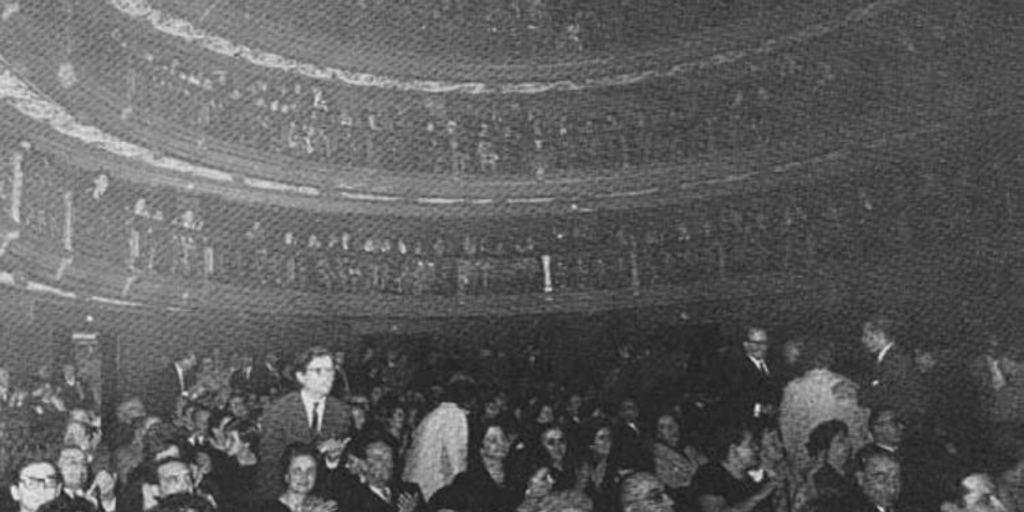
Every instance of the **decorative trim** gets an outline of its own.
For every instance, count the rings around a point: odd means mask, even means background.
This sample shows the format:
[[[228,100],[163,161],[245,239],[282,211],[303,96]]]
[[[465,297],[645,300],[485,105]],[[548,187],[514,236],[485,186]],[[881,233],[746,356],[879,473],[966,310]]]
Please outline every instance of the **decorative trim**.
[[[220,36],[212,34],[188,21],[151,6],[147,0],[107,0],[110,5],[126,16],[147,21],[155,30],[229,58],[242,59],[253,65],[280,70],[319,80],[338,82],[346,86],[375,88],[408,92],[432,93],[483,94],[537,94],[558,91],[574,91],[631,85],[653,79],[678,78],[711,68],[738,62],[753,56],[769,54],[786,45],[808,41],[833,32],[848,25],[876,17],[891,8],[905,4],[910,0],[881,0],[854,10],[839,21],[817,23],[781,37],[767,39],[758,46],[723,52],[697,59],[675,64],[665,69],[651,69],[615,75],[586,77],[578,80],[566,79],[561,80],[494,83],[467,81],[424,80],[366,73],[318,65],[237,43]]]

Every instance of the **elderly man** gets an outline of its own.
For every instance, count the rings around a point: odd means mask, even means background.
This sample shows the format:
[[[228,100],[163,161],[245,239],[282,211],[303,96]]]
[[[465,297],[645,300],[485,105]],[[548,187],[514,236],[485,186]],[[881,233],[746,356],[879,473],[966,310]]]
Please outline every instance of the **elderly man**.
[[[262,429],[259,481],[263,496],[271,500],[280,494],[284,482],[280,475],[280,459],[286,446],[295,443],[315,444],[321,453],[326,454],[329,464],[337,464],[352,425],[352,415],[348,406],[329,394],[335,378],[335,367],[331,353],[323,347],[313,347],[301,352],[295,364],[294,375],[301,388],[277,399],[265,412],[261,421]]]
[[[892,454],[884,450],[872,450],[858,460],[858,466],[855,474],[859,492],[852,498],[847,497],[832,503],[826,503],[821,510],[841,512],[899,512],[897,505],[902,485],[900,464]]]
[[[415,484],[400,481],[394,476],[395,462],[394,447],[388,443],[382,435],[371,434],[366,436],[358,436],[349,447],[350,460],[348,467],[356,469],[356,479],[343,479],[333,493],[340,510],[354,510],[366,512],[411,512],[424,510],[425,502],[419,487]]]
[[[752,327],[747,329],[740,352],[726,361],[724,391],[724,403],[726,418],[731,422],[747,421],[766,422],[774,419],[781,399],[781,386],[775,371],[769,365],[767,358],[769,343],[767,331],[760,327]]]
[[[60,474],[56,466],[50,462],[38,459],[25,462],[19,466],[15,474],[17,479],[10,484],[10,493],[16,506],[13,510],[20,512],[35,512],[43,505],[57,498],[61,494],[62,484]]]

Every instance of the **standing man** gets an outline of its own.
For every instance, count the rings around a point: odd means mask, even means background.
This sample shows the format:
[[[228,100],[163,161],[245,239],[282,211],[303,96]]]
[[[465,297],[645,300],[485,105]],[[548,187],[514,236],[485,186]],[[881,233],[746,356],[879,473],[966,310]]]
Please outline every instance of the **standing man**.
[[[767,332],[763,327],[749,327],[743,340],[741,353],[729,359],[726,364],[725,373],[725,413],[728,419],[734,422],[754,421],[760,423],[775,421],[781,397],[781,386],[775,375],[774,369],[770,368],[767,359],[769,343]]]
[[[335,380],[335,367],[331,353],[323,347],[316,346],[303,351],[296,361],[294,375],[301,388],[279,398],[267,409],[262,420],[261,456],[258,480],[262,494],[271,500],[279,495],[284,483],[280,471],[280,459],[286,447],[293,443],[315,444],[320,452],[326,455],[329,460],[338,461],[351,428],[352,415],[346,404],[328,395]]]
[[[867,379],[863,386],[862,405],[873,410],[887,407],[893,409],[898,417],[904,420],[912,429],[919,428],[924,424],[924,391],[921,376],[916,370],[913,355],[897,343],[894,331],[896,326],[892,320],[884,317],[873,317],[864,323],[861,341],[865,348],[874,358]]]
[[[146,390],[145,408],[152,414],[158,416],[167,421],[173,419],[179,399],[188,395],[195,384],[195,378],[194,369],[197,363],[197,357],[194,351],[186,350],[171,365],[155,375]]]

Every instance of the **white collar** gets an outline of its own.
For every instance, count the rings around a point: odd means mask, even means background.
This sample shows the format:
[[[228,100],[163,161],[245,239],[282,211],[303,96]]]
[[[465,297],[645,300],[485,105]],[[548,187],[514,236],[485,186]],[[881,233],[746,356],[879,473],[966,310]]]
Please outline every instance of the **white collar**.
[[[313,396],[304,389],[300,391],[300,396],[303,403],[307,410],[311,409],[313,404],[318,403],[322,404],[326,401],[326,397],[317,398]]]
[[[882,362],[885,356],[896,343],[890,342],[878,353],[877,358],[877,362],[880,363]]]
[[[766,369],[767,367],[766,360],[762,359],[757,359],[747,354],[747,358],[760,370],[762,363]]]

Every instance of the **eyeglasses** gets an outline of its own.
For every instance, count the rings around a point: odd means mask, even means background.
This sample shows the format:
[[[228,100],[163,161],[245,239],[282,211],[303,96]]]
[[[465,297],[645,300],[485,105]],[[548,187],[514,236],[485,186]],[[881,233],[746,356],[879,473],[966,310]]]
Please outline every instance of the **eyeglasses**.
[[[24,486],[26,490],[33,491],[37,491],[45,489],[55,489],[59,483],[56,476],[43,477],[43,478],[28,476],[19,477],[19,482]]]
[[[548,446],[554,446],[558,445],[565,444],[564,438],[558,437],[553,438],[548,438],[544,440],[544,444]]]
[[[323,367],[319,368],[307,368],[304,372],[310,374],[323,375],[329,375],[335,373],[335,369],[332,367]]]

